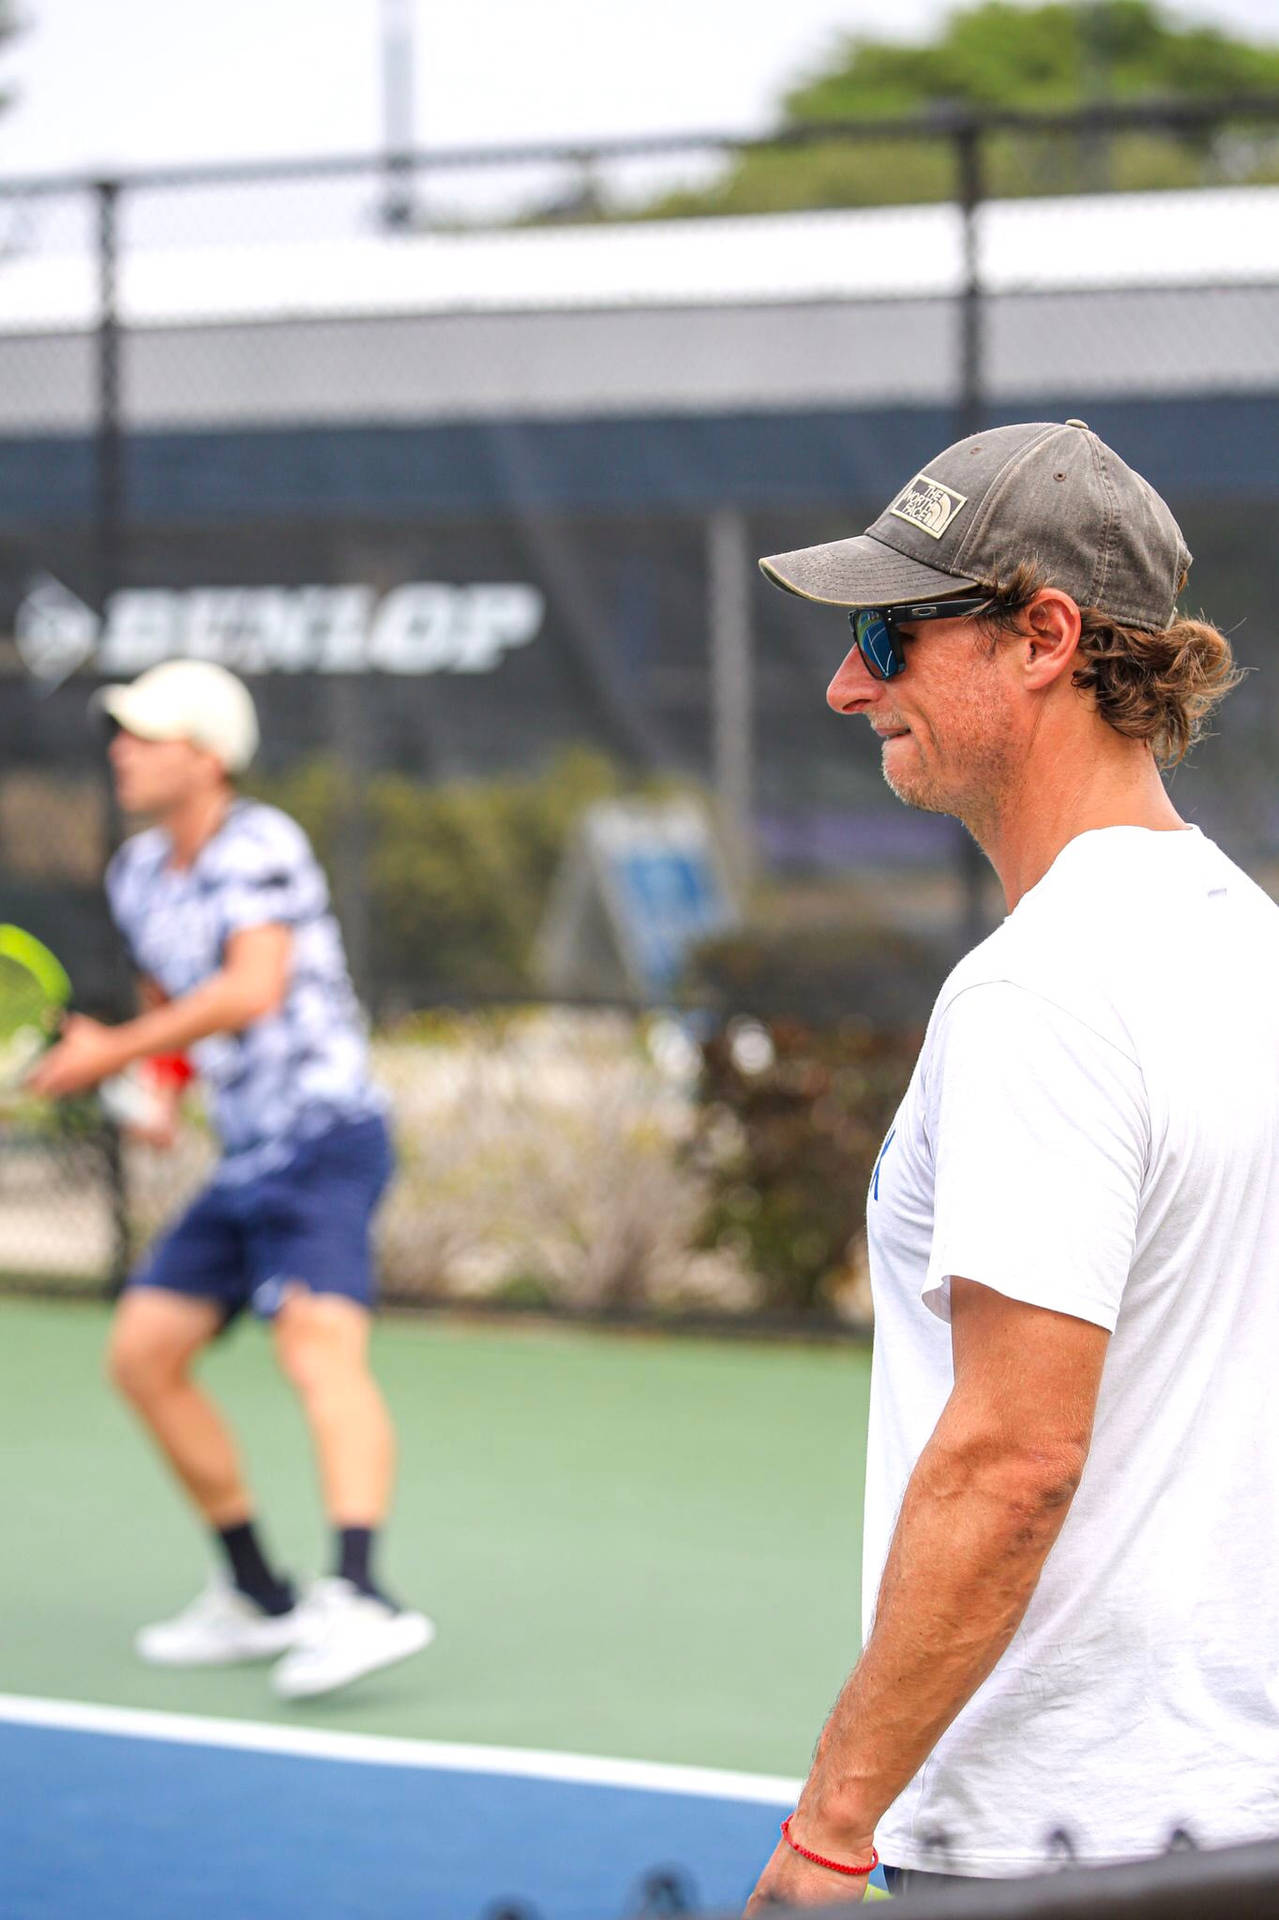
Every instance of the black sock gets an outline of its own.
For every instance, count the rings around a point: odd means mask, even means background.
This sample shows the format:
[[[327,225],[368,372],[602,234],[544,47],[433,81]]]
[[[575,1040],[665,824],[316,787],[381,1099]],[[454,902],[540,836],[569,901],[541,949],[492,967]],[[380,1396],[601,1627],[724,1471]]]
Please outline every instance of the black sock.
[[[267,1564],[252,1521],[247,1521],[215,1532],[227,1561],[235,1587],[270,1615],[280,1615],[290,1610],[296,1601],[290,1581],[274,1574]]]
[[[394,1604],[372,1578],[371,1561],[377,1531],[367,1527],[345,1527],[337,1529],[336,1542],[337,1576],[348,1581],[361,1592],[384,1601],[389,1605]]]

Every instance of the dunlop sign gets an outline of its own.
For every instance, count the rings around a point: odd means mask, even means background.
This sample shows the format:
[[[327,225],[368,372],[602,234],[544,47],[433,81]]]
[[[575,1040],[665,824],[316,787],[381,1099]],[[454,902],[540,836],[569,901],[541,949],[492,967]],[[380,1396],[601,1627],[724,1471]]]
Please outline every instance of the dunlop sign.
[[[531,643],[542,627],[546,602],[539,588],[522,583],[456,585],[436,582],[405,583],[382,596],[364,586],[232,587],[182,590],[134,589],[117,592],[108,601],[105,621],[50,575],[36,580],[14,616],[15,641],[26,670],[45,684],[56,685],[81,666],[106,674],[128,678],[165,659],[183,657],[212,660],[241,673],[485,673],[494,670],[507,652]]]

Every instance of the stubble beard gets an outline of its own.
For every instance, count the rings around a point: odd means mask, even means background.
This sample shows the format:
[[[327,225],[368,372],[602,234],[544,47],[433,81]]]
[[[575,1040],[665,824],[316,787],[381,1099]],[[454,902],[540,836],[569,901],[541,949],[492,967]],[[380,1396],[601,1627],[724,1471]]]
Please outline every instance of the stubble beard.
[[[890,769],[887,750],[880,759],[884,780],[898,800],[915,810],[951,816],[961,821],[982,845],[991,822],[999,817],[1002,796],[1008,791],[1013,777],[1012,755],[1003,739],[991,739],[988,725],[979,731],[974,729],[967,740],[952,747],[951,757],[957,768],[953,779],[919,764],[894,774]]]

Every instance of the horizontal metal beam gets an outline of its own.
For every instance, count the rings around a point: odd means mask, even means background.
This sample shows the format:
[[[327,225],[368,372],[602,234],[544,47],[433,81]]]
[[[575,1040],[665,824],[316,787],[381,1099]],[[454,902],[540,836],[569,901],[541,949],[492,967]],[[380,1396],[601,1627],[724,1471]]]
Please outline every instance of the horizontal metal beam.
[[[1048,112],[938,105],[916,115],[806,123],[763,134],[710,130],[568,142],[412,149],[390,156],[398,167],[422,173],[544,164],[581,165],[711,151],[748,153],[792,149],[835,142],[872,143],[888,140],[951,140],[961,135],[1019,132],[1035,135],[1122,131],[1128,129],[1203,130],[1228,121],[1251,120],[1279,127],[1279,94],[1248,94],[1199,100],[1098,101],[1076,108]],[[360,177],[385,173],[389,154],[380,152],[117,170],[107,176],[66,173],[0,178],[0,197],[44,196],[112,185],[124,190],[171,190],[226,185]]]

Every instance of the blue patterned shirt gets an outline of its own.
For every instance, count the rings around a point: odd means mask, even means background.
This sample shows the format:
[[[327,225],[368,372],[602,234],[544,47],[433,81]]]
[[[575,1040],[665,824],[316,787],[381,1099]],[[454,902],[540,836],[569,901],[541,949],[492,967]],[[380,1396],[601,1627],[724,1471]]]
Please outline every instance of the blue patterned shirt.
[[[111,912],[139,972],[153,979],[172,1000],[189,993],[221,969],[229,937],[245,929],[269,924],[287,926],[293,937],[287,993],[281,1006],[238,1032],[211,1036],[190,1046],[189,1053],[211,1095],[212,1116],[224,1153],[218,1178],[246,1179],[285,1163],[303,1142],[339,1123],[381,1113],[384,1099],[369,1081],[364,1021],[352,988],[325,877],[302,829],[278,808],[239,799],[189,868],[173,865],[169,835],[158,826],[131,837],[112,858],[105,879]]]

